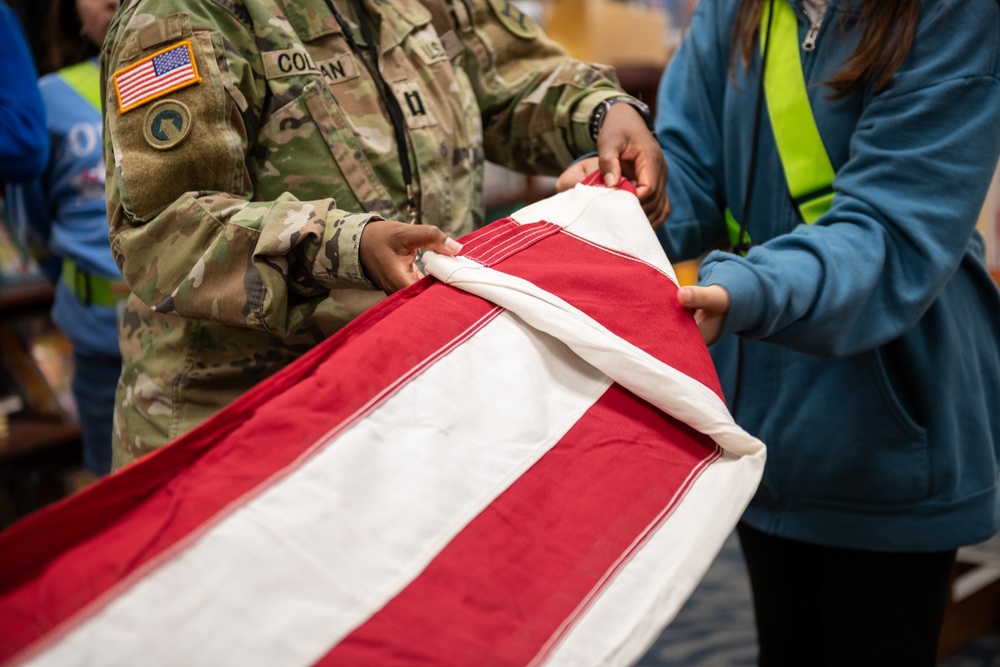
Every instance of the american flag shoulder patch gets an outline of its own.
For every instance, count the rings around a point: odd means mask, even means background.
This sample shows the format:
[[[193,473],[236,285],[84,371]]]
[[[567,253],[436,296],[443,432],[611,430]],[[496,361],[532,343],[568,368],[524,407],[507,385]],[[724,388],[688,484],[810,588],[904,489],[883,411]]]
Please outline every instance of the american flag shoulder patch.
[[[187,39],[159,51],[115,72],[112,77],[117,97],[119,114],[122,114],[169,93],[194,84],[200,84],[202,80],[199,75],[191,41]]]

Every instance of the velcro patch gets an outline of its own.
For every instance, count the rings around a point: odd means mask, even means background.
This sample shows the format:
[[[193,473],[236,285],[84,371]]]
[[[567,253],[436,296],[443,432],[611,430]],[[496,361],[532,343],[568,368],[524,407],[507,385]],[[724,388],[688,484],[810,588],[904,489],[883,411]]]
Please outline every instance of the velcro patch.
[[[511,0],[489,0],[489,4],[503,25],[512,33],[521,38],[531,40],[536,38],[538,34],[538,28],[536,23],[519,9]]]
[[[328,60],[320,61],[318,65],[328,85],[339,83],[355,78],[359,76],[358,68],[352,54],[345,53]]]
[[[419,83],[415,80],[391,84],[393,91],[403,111],[408,127],[415,129],[436,125],[438,121],[425,100],[425,94]]]
[[[175,100],[161,100],[152,106],[147,113],[144,121],[143,130],[144,137],[150,146],[159,150],[167,150],[181,143],[190,133],[192,121],[192,116],[189,108],[184,104]]]
[[[414,33],[411,37],[411,42],[416,53],[424,64],[424,65],[429,66],[437,62],[447,60],[449,57],[442,43],[431,30],[427,29]]]
[[[441,37],[441,43],[450,59],[452,59],[464,52],[465,48],[461,40],[454,31],[449,31]]]
[[[202,80],[198,71],[191,40],[187,39],[159,51],[115,72],[112,77],[117,98],[119,114],[122,114],[169,93],[194,84],[200,84]]]
[[[301,49],[289,49],[285,50],[262,52],[262,57],[265,69],[265,76],[269,79],[274,79],[305,74],[318,74],[320,71],[310,54]]]

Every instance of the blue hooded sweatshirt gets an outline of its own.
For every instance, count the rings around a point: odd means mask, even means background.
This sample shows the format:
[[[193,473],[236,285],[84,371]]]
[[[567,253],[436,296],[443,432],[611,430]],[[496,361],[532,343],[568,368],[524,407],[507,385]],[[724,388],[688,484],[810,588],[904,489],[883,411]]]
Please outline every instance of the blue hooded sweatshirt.
[[[0,69],[4,74],[4,82],[0,89],[0,185],[5,181],[18,181],[32,178],[38,175],[44,167],[48,156],[48,137],[45,126],[45,111],[37,85],[35,65],[16,14],[0,0]]]
[[[717,249],[727,237],[723,213],[727,206],[740,217],[748,180],[761,54],[756,50],[747,69],[738,53],[730,69],[730,41],[740,0],[701,1],[683,42],[663,78],[658,96],[657,135],[669,164],[668,191],[674,212],[657,234],[674,262],[704,255],[698,284],[724,286],[732,302],[712,353],[737,422],[769,445],[764,479],[743,520],[769,534],[830,546],[890,551],[944,550],[986,539],[999,529],[998,462],[1000,455],[1000,294],[984,263],[984,243],[975,226],[1000,154],[1000,4],[995,0],[924,0],[912,49],[887,86],[834,99],[824,82],[842,67],[859,40],[857,0],[831,0],[813,50],[799,53],[816,124],[835,172],[833,207],[812,225],[804,224],[792,205],[766,107],[761,116],[754,191],[746,224],[754,245],[744,257]],[[795,4],[800,44],[806,37],[810,22]]]

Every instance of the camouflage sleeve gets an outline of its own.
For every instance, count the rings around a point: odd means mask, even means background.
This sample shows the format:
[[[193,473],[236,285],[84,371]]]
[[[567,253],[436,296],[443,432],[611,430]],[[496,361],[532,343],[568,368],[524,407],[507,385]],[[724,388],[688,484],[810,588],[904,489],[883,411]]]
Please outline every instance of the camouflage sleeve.
[[[465,59],[465,68],[472,82],[482,109],[487,159],[511,168],[537,173],[558,174],[575,158],[596,148],[589,131],[589,122],[594,109],[602,99],[623,95],[612,68],[571,59],[562,47],[546,36],[540,27],[508,0],[460,0],[452,3],[459,16],[465,7],[471,7],[473,29],[462,34],[462,40],[471,57]]]
[[[258,124],[267,91],[263,60],[246,10],[240,2],[187,2],[183,0],[132,0],[115,16],[102,57],[105,85],[105,152],[110,233],[114,256],[133,292],[156,311],[285,334],[299,325],[334,288],[371,287],[359,265],[358,245],[363,225],[377,216],[339,211],[331,198],[281,179],[280,167],[263,176],[280,186],[260,202],[261,166],[250,157],[260,152]],[[266,165],[278,164],[282,146],[267,145],[274,159]]]

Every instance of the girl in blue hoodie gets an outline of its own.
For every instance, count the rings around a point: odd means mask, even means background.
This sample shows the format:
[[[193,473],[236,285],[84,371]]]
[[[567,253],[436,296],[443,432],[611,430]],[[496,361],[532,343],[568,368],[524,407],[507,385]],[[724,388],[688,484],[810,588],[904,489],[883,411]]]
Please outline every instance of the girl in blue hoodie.
[[[933,665],[957,547],[990,538],[1000,526],[1000,294],[987,268],[976,222],[1000,155],[1000,3],[992,0],[714,0],[701,2],[659,89],[656,130],[669,166],[667,191],[673,212],[657,233],[672,261],[703,257],[697,286],[682,288],[678,298],[691,309],[713,354],[731,409],[742,426],[769,445],[764,479],[738,529],[752,582],[762,665]]]

